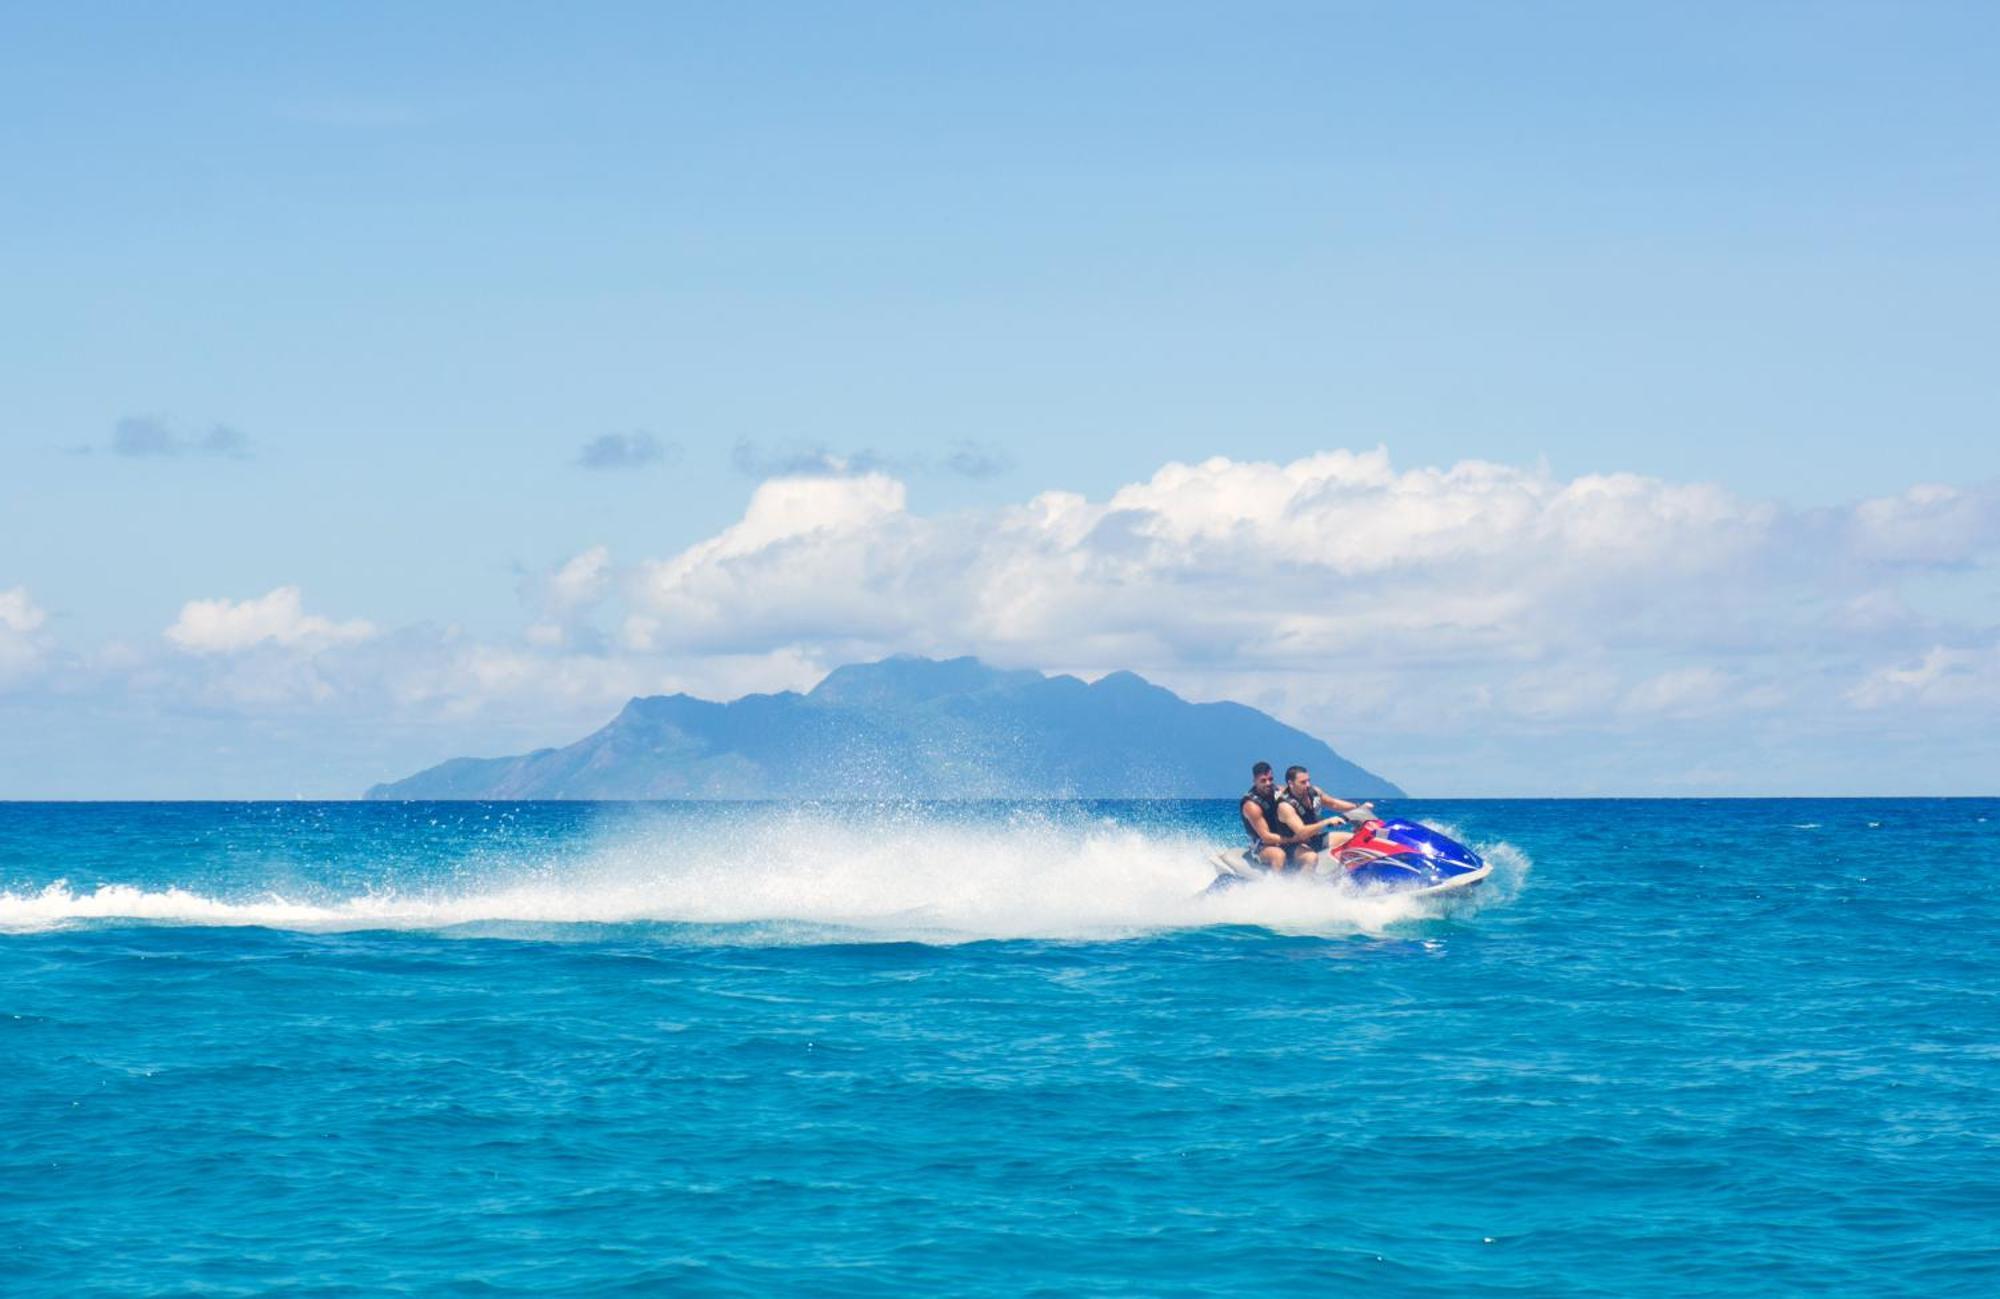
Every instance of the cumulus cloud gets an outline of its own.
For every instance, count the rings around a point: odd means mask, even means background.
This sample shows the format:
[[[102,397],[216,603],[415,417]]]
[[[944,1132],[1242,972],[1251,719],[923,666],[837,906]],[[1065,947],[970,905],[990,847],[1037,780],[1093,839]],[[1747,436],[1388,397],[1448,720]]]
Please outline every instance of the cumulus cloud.
[[[635,651],[700,655],[793,651],[827,662],[896,652],[977,653],[997,661],[1094,673],[1130,667],[1201,696],[1243,698],[1302,721],[1337,726],[1368,718],[1439,732],[1474,726],[1661,725],[1837,705],[1883,658],[1908,651],[1915,627],[1895,589],[1910,575],[1992,562],[1999,508],[1990,494],[1922,489],[1832,512],[1794,512],[1710,486],[1615,473],[1561,479],[1544,470],[1476,461],[1398,471],[1381,450],[1328,452],[1283,464],[1222,459],[1168,466],[1099,500],[1055,491],[1000,509],[928,517],[909,511],[901,482],[881,472],[771,479],[758,486],[741,521],[669,558],[641,566],[621,642]]]
[[[713,653],[752,653],[774,648],[814,648],[819,641],[889,643],[935,610],[902,610],[904,568],[905,557],[883,553],[901,532],[913,541],[903,484],[883,474],[769,479],[755,490],[742,520],[670,559],[642,566],[638,595],[642,616],[651,616],[648,644]],[[762,583],[765,589],[741,609],[731,607],[747,588]]]
[[[259,598],[235,601],[224,598],[185,602],[175,623],[165,630],[164,636],[180,649],[193,654],[234,654],[268,644],[306,652],[363,641],[377,635],[375,626],[363,620],[340,622],[304,613],[300,589],[284,585]]]
[[[249,440],[241,431],[229,426],[218,424],[197,435],[183,435],[158,418],[149,416],[130,416],[117,421],[108,448],[113,455],[128,458],[173,458],[187,456],[247,460],[251,454]]]
[[[926,518],[907,511],[902,483],[880,473],[769,480],[758,487],[741,522],[644,572],[640,612],[660,621],[671,641],[689,649],[741,648],[754,643],[852,643],[884,648],[949,650],[969,646],[1019,659],[1155,667],[1235,661],[1304,666],[1344,651],[1440,657],[1528,655],[1609,615],[1626,624],[1652,621],[1657,602],[1641,590],[1686,592],[1767,548],[1776,517],[1770,507],[1735,500],[1718,489],[1610,474],[1560,482],[1541,472],[1476,462],[1397,473],[1382,453],[1333,452],[1283,465],[1220,460],[1169,466],[1099,502],[1057,491],[1002,510]]]
[[[671,443],[664,443],[648,432],[639,431],[625,434],[604,434],[584,444],[575,461],[579,467],[596,470],[621,470],[636,469],[668,461],[678,456],[679,447]]]

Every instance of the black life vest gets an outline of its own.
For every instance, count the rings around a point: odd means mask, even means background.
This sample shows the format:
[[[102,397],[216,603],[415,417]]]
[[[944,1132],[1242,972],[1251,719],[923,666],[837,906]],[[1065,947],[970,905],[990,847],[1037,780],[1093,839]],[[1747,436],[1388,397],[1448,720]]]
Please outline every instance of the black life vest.
[[[1310,789],[1302,800],[1287,790],[1278,796],[1278,800],[1293,807],[1304,826],[1311,826],[1321,818],[1316,795]],[[1318,851],[1324,849],[1328,832],[1323,831],[1309,839],[1298,845]]]
[[[1245,803],[1255,802],[1260,806],[1267,829],[1274,834],[1282,835],[1284,832],[1277,818],[1277,796],[1273,793],[1263,793],[1253,786],[1239,801],[1239,817],[1252,844],[1258,847],[1266,846],[1242,807]]]

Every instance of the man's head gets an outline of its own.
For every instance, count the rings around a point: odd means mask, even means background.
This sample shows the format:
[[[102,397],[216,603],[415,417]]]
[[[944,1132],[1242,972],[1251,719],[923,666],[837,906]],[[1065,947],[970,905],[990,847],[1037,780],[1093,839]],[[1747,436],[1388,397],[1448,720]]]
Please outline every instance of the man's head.
[[[1295,765],[1288,768],[1285,774],[1287,788],[1296,795],[1302,796],[1312,788],[1309,771],[1301,766]]]
[[[1261,761],[1254,764],[1252,769],[1253,781],[1253,787],[1259,790],[1268,790],[1274,785],[1273,769],[1270,763]]]

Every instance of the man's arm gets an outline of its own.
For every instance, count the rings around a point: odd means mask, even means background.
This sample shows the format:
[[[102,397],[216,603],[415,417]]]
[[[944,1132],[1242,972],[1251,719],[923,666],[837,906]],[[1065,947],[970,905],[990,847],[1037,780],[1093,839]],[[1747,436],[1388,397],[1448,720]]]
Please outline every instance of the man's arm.
[[[1290,834],[1283,842],[1288,846],[1299,844],[1311,839],[1337,823],[1337,819],[1324,819],[1307,826],[1290,802],[1279,802],[1278,815],[1281,823]]]
[[[1291,843],[1298,843],[1314,837],[1340,823],[1340,817],[1330,817],[1316,821],[1309,826],[1305,824],[1291,802],[1281,802],[1278,807],[1279,818],[1292,833]]]
[[[1251,798],[1243,801],[1244,816],[1261,842],[1267,846],[1288,847],[1298,842],[1297,838],[1281,836],[1270,828],[1264,817],[1261,805]],[[1279,810],[1281,822],[1286,808],[1281,803]]]
[[[1343,813],[1368,806],[1366,802],[1355,802],[1333,797],[1315,785],[1312,790],[1320,802],[1333,807],[1335,811]]]

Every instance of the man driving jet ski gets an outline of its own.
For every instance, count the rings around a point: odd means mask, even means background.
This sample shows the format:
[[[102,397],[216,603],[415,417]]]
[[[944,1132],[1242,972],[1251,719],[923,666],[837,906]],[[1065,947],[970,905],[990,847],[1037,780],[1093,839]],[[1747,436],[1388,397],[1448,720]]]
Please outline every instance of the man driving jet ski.
[[[1321,803],[1336,813],[1361,809],[1367,806],[1332,798],[1311,784],[1306,768],[1295,766],[1287,771],[1287,790],[1279,795],[1269,762],[1257,762],[1253,767],[1253,784],[1240,801],[1238,814],[1250,839],[1245,855],[1274,873],[1288,868],[1310,870],[1316,863],[1320,852],[1327,850],[1330,829],[1343,818],[1339,815],[1320,818]]]
[[[1316,865],[1319,855],[1339,848],[1353,838],[1353,829],[1335,838],[1329,828],[1342,821],[1357,827],[1374,816],[1370,805],[1332,797],[1313,784],[1306,768],[1295,765],[1287,768],[1284,792],[1278,795],[1276,813],[1280,825],[1293,842],[1288,851],[1288,863],[1293,869],[1311,871]]]

